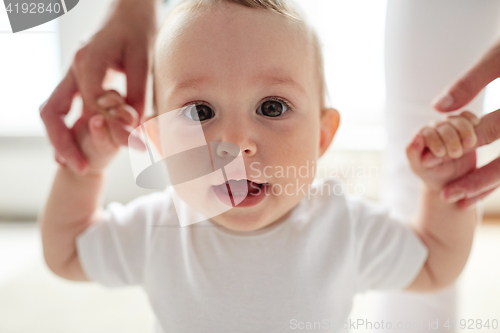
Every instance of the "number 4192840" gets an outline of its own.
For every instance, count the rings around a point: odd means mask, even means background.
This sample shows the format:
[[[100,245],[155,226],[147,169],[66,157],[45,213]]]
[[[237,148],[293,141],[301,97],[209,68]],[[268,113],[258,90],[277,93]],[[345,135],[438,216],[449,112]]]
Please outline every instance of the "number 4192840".
[[[484,322],[480,319],[461,319],[459,322],[460,329],[469,329],[473,330],[478,329],[476,330],[483,329],[497,329],[498,327],[498,319],[493,319],[490,323],[490,319],[488,319]],[[448,319],[443,326],[444,327],[448,329],[452,328],[456,328],[456,320],[451,321]]]
[[[40,13],[51,13],[53,12],[57,14],[61,11],[61,5],[58,3],[50,3],[46,4],[42,3],[23,3],[21,4],[17,3],[13,5],[10,2],[6,8],[6,11],[10,14],[13,12],[17,14],[20,13],[29,13],[33,14]]]

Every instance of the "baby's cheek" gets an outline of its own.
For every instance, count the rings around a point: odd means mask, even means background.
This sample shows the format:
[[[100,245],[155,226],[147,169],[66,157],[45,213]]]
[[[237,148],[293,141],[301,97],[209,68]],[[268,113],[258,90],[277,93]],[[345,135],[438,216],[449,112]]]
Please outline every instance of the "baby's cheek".
[[[314,179],[316,168],[316,163],[315,159],[303,159],[298,161],[289,157],[297,157],[297,155],[289,155],[288,161],[284,162],[283,164],[275,165],[273,169],[274,175],[273,173],[272,194],[279,196],[281,200],[288,202],[295,203],[307,194],[311,184]]]

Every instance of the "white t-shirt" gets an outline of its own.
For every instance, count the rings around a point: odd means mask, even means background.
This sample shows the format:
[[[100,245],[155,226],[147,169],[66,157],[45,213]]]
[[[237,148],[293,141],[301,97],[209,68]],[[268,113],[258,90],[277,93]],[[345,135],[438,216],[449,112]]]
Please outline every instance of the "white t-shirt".
[[[355,294],[370,289],[401,289],[409,285],[421,270],[427,256],[427,249],[407,225],[393,220],[385,209],[365,200],[319,191],[326,186],[333,187],[338,181],[330,179],[325,181],[316,180],[310,195],[303,198],[284,222],[252,232],[235,232],[207,220],[181,228],[169,189],[137,198],[126,205],[114,202],[107,206],[107,218],[90,226],[77,239],[77,248],[82,267],[89,279],[110,287],[141,285],[147,293],[157,319],[157,332],[205,332],[256,332],[261,333],[297,331],[300,323],[321,323],[322,327],[316,326],[317,331],[337,332],[348,318]]]

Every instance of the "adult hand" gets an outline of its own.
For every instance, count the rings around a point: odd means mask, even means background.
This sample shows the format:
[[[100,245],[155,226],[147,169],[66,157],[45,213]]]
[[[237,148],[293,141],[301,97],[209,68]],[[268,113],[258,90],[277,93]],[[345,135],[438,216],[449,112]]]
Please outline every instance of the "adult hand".
[[[442,112],[447,112],[457,110],[467,104],[488,84],[500,76],[500,40],[499,40],[470,68],[458,79],[440,96],[435,99],[432,104],[435,109]],[[448,184],[443,190],[442,194],[445,199],[458,198],[462,195],[466,197],[459,201],[460,206],[467,207],[489,194],[500,185],[500,157],[485,166],[474,171],[460,179]],[[500,109],[483,117],[480,125],[475,129],[478,136],[478,146],[488,144],[500,138]]]
[[[48,136],[55,149],[56,159],[60,164],[66,164],[76,172],[85,174],[88,168],[88,163],[76,141],[72,130],[65,125],[64,119],[71,107],[75,95],[80,92],[83,102],[82,116],[78,121],[88,122],[92,115],[103,112],[105,106],[112,101],[98,98],[104,93],[103,81],[109,68],[124,73],[127,79],[127,90],[126,103],[136,109],[140,120],[144,112],[145,94],[152,47],[157,28],[156,17],[156,0],[118,0],[113,5],[110,14],[101,28],[89,41],[78,50],[68,71],[63,79],[55,89],[47,101],[40,106],[40,115],[47,129]],[[119,122],[110,127],[117,144],[126,145],[131,130]]]

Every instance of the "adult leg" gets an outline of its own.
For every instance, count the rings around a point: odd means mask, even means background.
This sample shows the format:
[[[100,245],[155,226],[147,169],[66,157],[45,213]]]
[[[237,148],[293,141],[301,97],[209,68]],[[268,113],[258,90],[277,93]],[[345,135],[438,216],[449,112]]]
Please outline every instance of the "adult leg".
[[[493,42],[499,31],[500,15],[500,0],[388,0],[386,24],[386,86],[387,90],[386,121],[388,140],[385,169],[384,200],[391,208],[395,216],[403,221],[409,221],[416,211],[419,191],[419,181],[412,173],[406,161],[405,148],[417,129],[434,120],[440,119],[445,116],[434,111],[430,106],[431,99],[478,58]],[[385,330],[389,332],[422,332],[431,331],[428,327],[428,323],[438,321],[439,329],[431,332],[454,332],[452,324],[450,330],[442,326],[449,318],[451,323],[455,317],[456,305],[456,285],[445,290],[430,294],[420,294],[405,292],[397,292],[377,293],[375,315],[378,320],[391,321],[394,328],[398,322],[407,323],[422,323],[424,329],[418,327]],[[482,113],[482,94],[466,108],[477,113]]]

